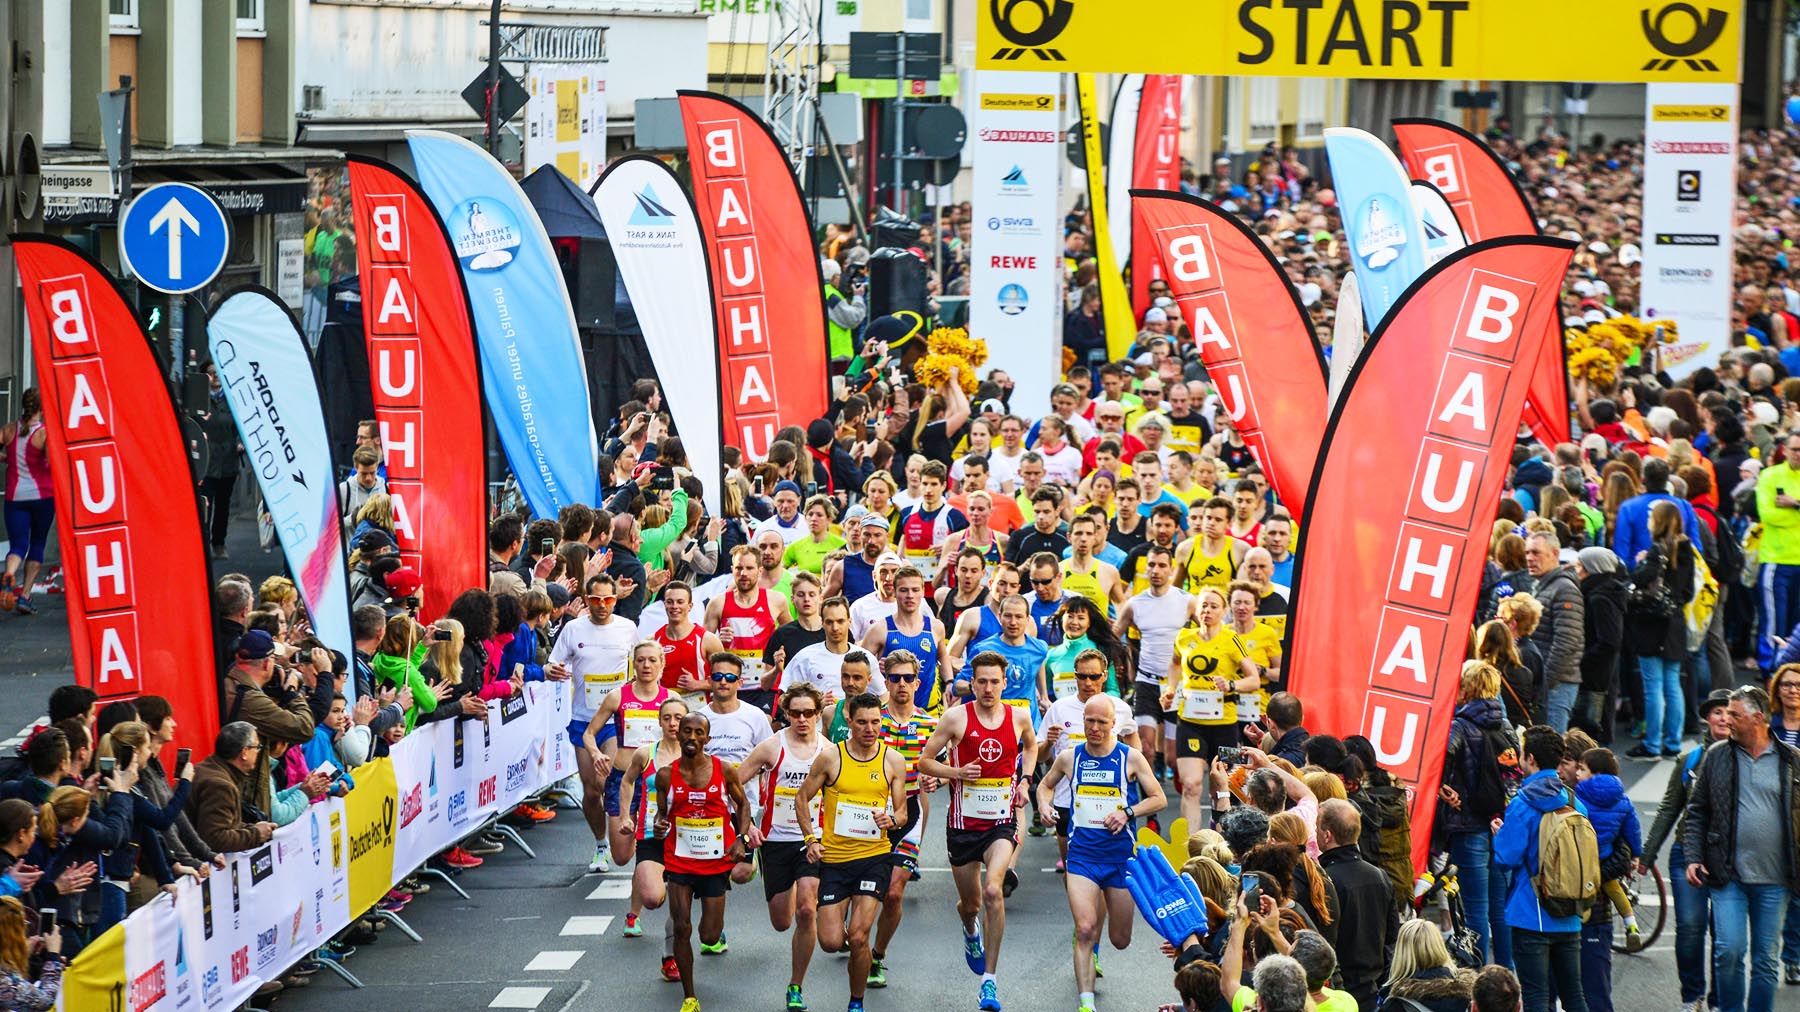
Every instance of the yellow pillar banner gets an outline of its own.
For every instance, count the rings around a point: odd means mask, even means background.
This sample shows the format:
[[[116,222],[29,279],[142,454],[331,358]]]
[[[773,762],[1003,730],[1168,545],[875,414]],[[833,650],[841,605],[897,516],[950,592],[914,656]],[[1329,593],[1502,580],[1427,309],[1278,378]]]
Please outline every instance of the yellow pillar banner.
[[[65,969],[61,997],[61,1007],[68,1010],[122,1008],[127,976],[125,953],[125,924],[115,925],[84,948],[73,962]]]
[[[1028,67],[1066,72],[1134,72],[1228,76],[1331,77],[1439,80],[1562,80],[1578,67],[1581,79],[1594,82],[1735,83],[1740,73],[1741,0],[1493,0],[1036,0],[977,5],[977,67],[984,70]],[[1146,28],[1157,38],[1181,41],[1174,45],[1155,45]]]
[[[1109,359],[1116,361],[1125,357],[1136,335],[1136,321],[1122,275],[1117,266],[1108,224],[1104,159],[1098,119],[1098,105],[1094,74],[1076,74],[1089,195],[1089,204],[1095,239],[1094,255],[1097,261],[1102,311]],[[1119,185],[1129,185],[1129,166],[1114,168],[1123,174]]]

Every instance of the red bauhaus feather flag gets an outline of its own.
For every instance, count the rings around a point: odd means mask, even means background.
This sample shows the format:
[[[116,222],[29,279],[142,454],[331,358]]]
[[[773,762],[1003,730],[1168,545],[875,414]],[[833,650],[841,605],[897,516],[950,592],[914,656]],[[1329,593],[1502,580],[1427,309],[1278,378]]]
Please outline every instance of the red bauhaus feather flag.
[[[1333,412],[1299,536],[1302,550],[1288,622],[1288,689],[1305,700],[1309,727],[1368,737],[1382,766],[1414,790],[1412,832],[1415,866],[1423,867],[1494,507],[1500,496],[1526,391],[1515,366],[1534,360],[1549,334],[1559,286],[1573,247],[1560,239],[1508,238],[1472,245],[1440,262],[1414,283],[1364,347]]]
[[[1430,182],[1442,192],[1471,243],[1508,236],[1533,236],[1539,234],[1535,214],[1513,175],[1488,146],[1472,134],[1452,124],[1432,119],[1395,119],[1394,124],[1400,156],[1411,178]],[[1558,313],[1548,323],[1556,337],[1542,346],[1538,357],[1529,367],[1530,385],[1523,418],[1540,440],[1551,446],[1571,440],[1568,381]]]
[[[479,366],[462,277],[447,234],[432,207],[412,182],[383,162],[352,156],[348,165],[356,230],[363,317],[374,409],[380,427],[400,557],[422,577],[421,612],[428,617],[441,616],[461,591],[485,585],[485,503],[483,438]]]
[[[87,255],[63,241],[43,236],[15,236],[13,248],[24,295],[47,430],[76,683],[95,689],[103,702],[151,693],[169,699],[177,719],[179,744],[209,755],[219,726],[219,692],[213,645],[208,565],[188,456],[160,364],[135,315],[107,273]]]

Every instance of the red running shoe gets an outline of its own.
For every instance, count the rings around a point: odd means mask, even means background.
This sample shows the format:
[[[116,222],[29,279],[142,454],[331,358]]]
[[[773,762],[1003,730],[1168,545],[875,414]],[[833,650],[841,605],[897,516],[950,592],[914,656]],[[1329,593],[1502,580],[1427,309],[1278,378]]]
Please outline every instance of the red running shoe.
[[[442,855],[445,863],[458,868],[471,868],[478,867],[484,863],[483,859],[472,854],[460,847],[453,847]]]
[[[511,814],[514,818],[536,823],[542,823],[550,821],[556,818],[556,813],[549,809],[526,802],[518,805]]]
[[[663,958],[661,969],[661,973],[664,980],[670,982],[679,982],[680,978],[679,969],[673,956]]]

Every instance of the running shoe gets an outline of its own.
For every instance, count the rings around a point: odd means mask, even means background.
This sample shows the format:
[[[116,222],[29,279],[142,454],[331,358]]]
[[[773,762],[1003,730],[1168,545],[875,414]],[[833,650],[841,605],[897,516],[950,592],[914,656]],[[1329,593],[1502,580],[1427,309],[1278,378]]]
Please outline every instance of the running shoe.
[[[701,1012],[701,1007],[697,997],[688,997],[684,999],[679,1012]]]
[[[1002,1006],[997,994],[997,983],[990,980],[984,980],[981,985],[978,1006],[979,1012],[1001,1012]]]
[[[865,1007],[862,999],[853,998],[849,1000],[847,1007],[847,1012],[865,1012]]]
[[[556,818],[556,813],[548,808],[525,802],[520,804],[512,811],[511,816],[515,820],[533,823],[541,823],[551,821]]]
[[[1094,973],[1096,978],[1103,978],[1104,974],[1102,969],[1099,955],[1097,949],[1093,954],[1093,961]]]
[[[885,988],[887,984],[884,961],[875,958],[871,963],[866,986],[874,988]]]
[[[797,985],[789,985],[786,992],[786,1012],[808,1012],[808,1007],[803,996],[801,987]]]
[[[703,955],[721,955],[728,952],[728,941],[722,931],[718,941],[710,944],[702,942],[698,950]]]
[[[471,868],[478,867],[484,863],[483,859],[472,854],[460,847],[453,847],[442,855],[444,862],[452,867],[459,868]]]
[[[979,975],[985,973],[985,950],[980,932],[979,922],[977,922],[974,933],[964,933],[965,960],[970,970]]]
[[[1800,985],[1800,963],[1792,962],[1786,962],[1784,965],[1784,983],[1791,986]]]
[[[588,872],[603,874],[612,870],[612,866],[607,853],[607,845],[603,842],[597,842],[593,858],[588,865]]]
[[[1628,927],[1626,931],[1626,948],[1628,953],[1635,953],[1640,951],[1644,948],[1644,944],[1641,932],[1637,927]]]
[[[627,913],[621,936],[629,938],[641,937],[644,933],[639,923],[640,914]]]
[[[1077,1012],[1097,1012],[1095,1005],[1090,1002],[1084,1001],[1078,1006]]]
[[[1027,830],[1029,836],[1034,837],[1043,837],[1049,832],[1048,828],[1034,820]]]
[[[1019,885],[1019,878],[1017,874],[1014,870],[1009,868],[1005,873],[1002,890],[1004,898],[1009,898]]]
[[[28,596],[24,594],[20,594],[17,598],[14,606],[14,610],[16,614],[28,616],[36,614],[36,610],[31,604]]]
[[[17,598],[15,578],[13,574],[7,573],[0,577],[0,610],[13,612]]]
[[[668,982],[679,982],[680,978],[679,969],[674,956],[668,956],[663,959],[661,967],[661,974],[663,979]]]

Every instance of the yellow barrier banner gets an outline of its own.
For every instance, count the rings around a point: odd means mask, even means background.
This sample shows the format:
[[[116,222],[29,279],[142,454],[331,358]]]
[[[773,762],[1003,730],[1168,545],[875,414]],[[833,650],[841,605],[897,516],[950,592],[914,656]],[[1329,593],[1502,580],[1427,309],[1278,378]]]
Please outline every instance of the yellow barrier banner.
[[[1109,361],[1125,358],[1136,336],[1135,316],[1114,252],[1108,213],[1106,173],[1098,119],[1098,102],[1093,74],[1078,74],[1077,79],[1078,101],[1085,157],[1090,209],[1096,244],[1095,253]],[[1129,186],[1131,166],[1112,166],[1117,186]],[[1131,228],[1128,220],[1122,227]]]
[[[1741,0],[1428,0],[994,0],[977,5],[977,68],[1112,73],[1136,72],[1236,76],[1557,81],[1576,77],[1589,82],[1737,82],[1740,70]]]
[[[393,882],[394,852],[398,790],[392,758],[380,757],[354,771],[358,787],[345,798],[345,821],[349,854],[349,901],[352,910],[366,910],[384,897]]]

